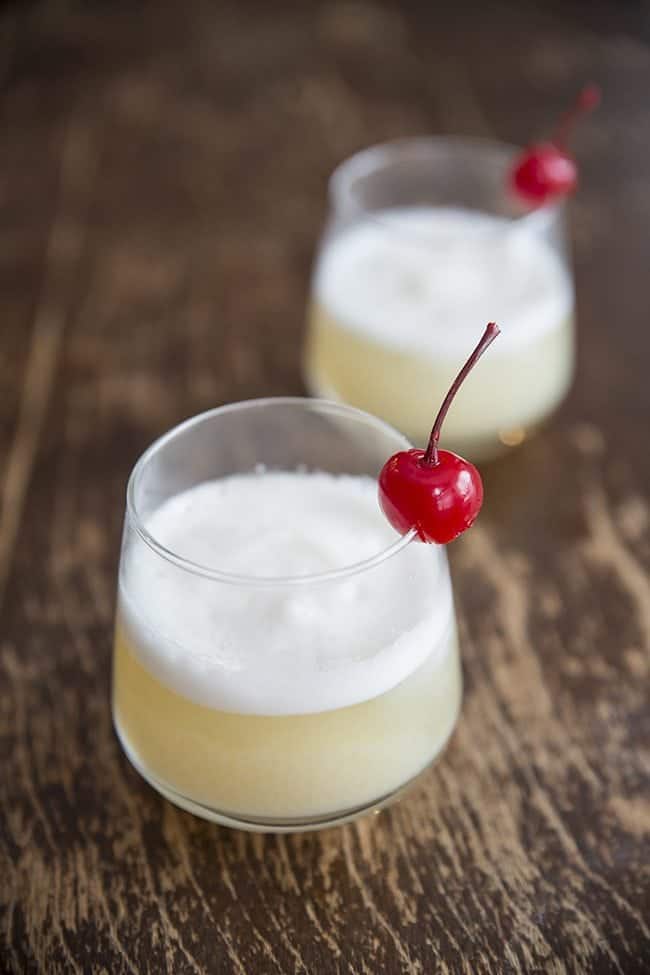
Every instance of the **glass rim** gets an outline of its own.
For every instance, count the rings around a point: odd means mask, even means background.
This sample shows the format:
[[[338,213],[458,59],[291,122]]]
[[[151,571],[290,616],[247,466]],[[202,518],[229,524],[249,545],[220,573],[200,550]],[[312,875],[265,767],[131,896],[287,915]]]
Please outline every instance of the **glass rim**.
[[[405,450],[413,447],[405,436],[389,424],[367,412],[345,404],[325,399],[293,396],[255,398],[222,405],[192,416],[172,427],[153,441],[136,460],[128,479],[126,491],[126,511],[128,519],[141,540],[156,554],[191,574],[240,587],[284,588],[340,581],[376,567],[406,548],[418,535],[414,528],[374,555],[355,563],[324,572],[283,576],[258,576],[229,572],[210,566],[205,566],[181,555],[164,545],[147,529],[137,507],[135,495],[138,480],[149,461],[171,441],[188,432],[195,426],[208,419],[229,413],[258,408],[267,409],[274,406],[294,406],[358,419],[395,437]]]
[[[396,153],[403,152],[412,153],[413,158],[446,148],[461,152],[476,152],[477,148],[499,153],[505,158],[523,150],[518,145],[487,136],[443,135],[408,136],[373,144],[357,151],[340,162],[331,173],[328,180],[328,199],[335,208],[341,203],[353,203],[361,213],[370,218],[380,211],[363,205],[357,199],[351,188],[354,181],[391,163]],[[502,218],[511,224],[513,228],[539,224],[543,226],[560,216],[565,207],[565,200],[561,198],[514,216]],[[375,220],[380,223],[381,219],[375,216]]]

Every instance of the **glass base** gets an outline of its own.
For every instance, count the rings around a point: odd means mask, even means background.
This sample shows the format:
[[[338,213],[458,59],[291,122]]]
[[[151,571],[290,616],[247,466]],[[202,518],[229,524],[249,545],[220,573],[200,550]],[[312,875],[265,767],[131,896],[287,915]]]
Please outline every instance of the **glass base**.
[[[446,748],[456,725],[455,720],[448,736],[430,762],[413,777],[393,791],[377,799],[359,806],[326,814],[293,818],[270,818],[258,816],[250,817],[235,813],[226,813],[196,801],[178,792],[168,784],[161,781],[143,765],[123,734],[114,715],[113,720],[115,731],[123,751],[133,767],[147,783],[166,799],[182,809],[204,819],[226,827],[252,832],[267,833],[292,833],[313,831],[343,825],[371,813],[376,814],[382,809],[400,800],[435,764]]]

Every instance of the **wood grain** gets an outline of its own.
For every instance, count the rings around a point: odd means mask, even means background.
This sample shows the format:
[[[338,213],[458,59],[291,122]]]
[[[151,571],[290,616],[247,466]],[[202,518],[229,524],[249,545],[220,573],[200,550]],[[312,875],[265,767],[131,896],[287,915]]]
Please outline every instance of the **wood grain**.
[[[1,32],[0,287],[0,970],[14,973],[375,974],[636,973],[650,971],[650,592],[650,453],[648,443],[650,335],[647,312],[650,38],[643,4],[589,4],[556,3],[435,5],[357,1],[324,3],[15,4],[4,7]],[[341,158],[367,143],[423,131],[462,131],[520,141],[543,129],[581,80],[594,76],[605,86],[605,105],[577,139],[585,179],[572,209],[580,326],[580,372],[569,400],[553,423],[529,445],[486,470],[487,505],[481,523],[452,550],[467,686],[462,721],[445,756],[407,800],[388,812],[338,830],[285,838],[228,832],[179,812],[146,787],[121,755],[111,728],[108,699],[112,613],[125,479],[138,453],[157,434],[183,417],[230,399],[301,391],[299,359],[309,269],[324,213],[326,175]]]

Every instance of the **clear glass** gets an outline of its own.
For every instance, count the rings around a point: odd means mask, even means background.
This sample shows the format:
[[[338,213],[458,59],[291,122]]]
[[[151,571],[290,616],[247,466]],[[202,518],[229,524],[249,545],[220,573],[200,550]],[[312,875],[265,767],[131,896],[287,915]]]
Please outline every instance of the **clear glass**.
[[[564,207],[558,204],[523,214],[507,191],[507,173],[516,148],[488,140],[440,137],[404,140],[368,149],[345,161],[330,180],[330,213],[321,242],[313,276],[304,362],[305,381],[311,394],[349,403],[385,419],[421,446],[426,441],[434,415],[451,382],[488,320],[497,320],[503,332],[457,396],[443,429],[442,443],[473,459],[484,459],[522,442],[558,405],[569,389],[574,367],[574,292],[567,251]]]
[[[229,574],[216,563],[199,565],[164,546],[151,528],[151,517],[169,499],[205,481],[262,470],[319,472],[376,478],[388,455],[409,445],[401,435],[378,419],[347,406],[315,400],[290,398],[251,401],[213,410],[183,423],[154,443],[137,462],[129,481],[119,580],[114,658],[113,709],[115,728],[127,756],[146,780],[171,801],[203,817],[240,828],[275,832],[312,829],[344,822],[391,800],[439,755],[456,723],[461,697],[461,679],[451,587],[445,549],[391,533],[389,545],[355,563],[317,574],[286,577]],[[215,622],[210,647],[198,646],[196,617],[208,606]],[[327,616],[336,620],[337,645],[313,661],[310,649],[322,642]],[[181,606],[171,633],[168,611],[161,621],[153,594],[164,592]],[[277,654],[271,659],[249,656],[252,627],[261,653]],[[302,515],[298,505],[286,514],[288,529]],[[238,705],[214,705],[226,696]]]

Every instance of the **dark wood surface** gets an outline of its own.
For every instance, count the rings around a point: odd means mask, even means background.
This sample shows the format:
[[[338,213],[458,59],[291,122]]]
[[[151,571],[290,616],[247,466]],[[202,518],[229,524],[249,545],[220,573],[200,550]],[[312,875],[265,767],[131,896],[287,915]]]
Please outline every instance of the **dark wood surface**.
[[[393,4],[360,1],[328,4],[66,3],[4,6],[0,39],[2,150],[0,154],[0,470],[0,970],[16,973],[393,973],[636,973],[650,970],[650,633],[649,382],[650,152],[648,8],[641,4]],[[299,360],[309,268],[323,215],[325,176],[340,159],[365,144],[404,134],[459,131],[521,141],[546,126],[583,79],[601,80],[605,102],[577,139],[585,181],[572,209],[579,305],[580,359],[576,386],[558,417],[533,443],[486,471],[487,506],[480,524],[452,550],[467,685],[462,721],[444,758],[406,801],[381,815],[338,830],[287,838],[228,832],[178,811],[140,781],[118,749],[109,715],[111,628],[125,479],[137,455],[156,435],[183,417],[228,400],[301,391]]]

